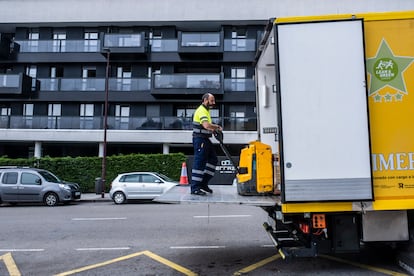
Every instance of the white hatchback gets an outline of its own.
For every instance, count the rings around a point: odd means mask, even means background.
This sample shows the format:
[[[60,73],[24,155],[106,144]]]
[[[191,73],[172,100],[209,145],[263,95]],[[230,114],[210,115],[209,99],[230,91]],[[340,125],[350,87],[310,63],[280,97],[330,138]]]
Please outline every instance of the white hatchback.
[[[153,199],[164,193],[170,189],[174,186],[178,185],[179,183],[164,175],[159,173],[153,172],[132,172],[128,173],[123,173],[118,175],[111,183],[110,196],[116,204],[121,204],[125,203],[130,199]]]

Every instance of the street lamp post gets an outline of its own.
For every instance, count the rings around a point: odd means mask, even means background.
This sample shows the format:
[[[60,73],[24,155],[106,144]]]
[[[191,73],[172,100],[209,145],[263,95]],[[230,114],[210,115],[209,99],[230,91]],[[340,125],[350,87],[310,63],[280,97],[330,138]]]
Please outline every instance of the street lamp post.
[[[101,191],[101,196],[103,199],[105,194],[106,174],[106,170],[107,148],[107,127],[108,107],[109,85],[109,71],[110,53],[110,49],[104,49],[106,53],[106,66],[105,87],[105,91],[104,112],[104,121],[103,128],[104,132],[103,143],[103,156],[102,161],[101,182],[101,186],[102,184]]]

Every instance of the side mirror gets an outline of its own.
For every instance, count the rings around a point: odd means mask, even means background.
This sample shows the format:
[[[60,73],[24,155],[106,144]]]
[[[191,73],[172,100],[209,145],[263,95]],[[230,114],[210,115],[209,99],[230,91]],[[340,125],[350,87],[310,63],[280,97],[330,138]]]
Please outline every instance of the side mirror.
[[[37,185],[41,185],[42,184],[42,180],[39,178],[35,180],[35,182]]]

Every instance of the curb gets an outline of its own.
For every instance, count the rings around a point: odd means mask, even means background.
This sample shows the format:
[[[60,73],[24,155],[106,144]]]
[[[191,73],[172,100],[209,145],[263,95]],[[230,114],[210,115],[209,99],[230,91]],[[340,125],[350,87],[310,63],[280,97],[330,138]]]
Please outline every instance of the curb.
[[[102,198],[101,194],[89,193],[84,193],[86,194],[82,194],[80,200],[77,202],[108,202],[112,201],[112,200],[107,192],[104,196],[104,198]]]

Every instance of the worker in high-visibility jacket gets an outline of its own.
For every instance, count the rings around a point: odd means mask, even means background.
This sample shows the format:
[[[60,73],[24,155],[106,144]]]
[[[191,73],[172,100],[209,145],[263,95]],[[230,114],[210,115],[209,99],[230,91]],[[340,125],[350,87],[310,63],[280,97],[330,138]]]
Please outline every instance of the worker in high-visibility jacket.
[[[210,139],[214,131],[222,131],[221,125],[213,124],[210,115],[210,108],[215,107],[215,97],[211,93],[207,93],[202,96],[202,104],[195,110],[193,117],[193,136],[194,162],[192,167],[191,184],[191,194],[200,195],[206,195],[206,192],[210,193],[214,192],[209,188],[208,183],[215,173],[216,166],[218,159],[213,145]]]

